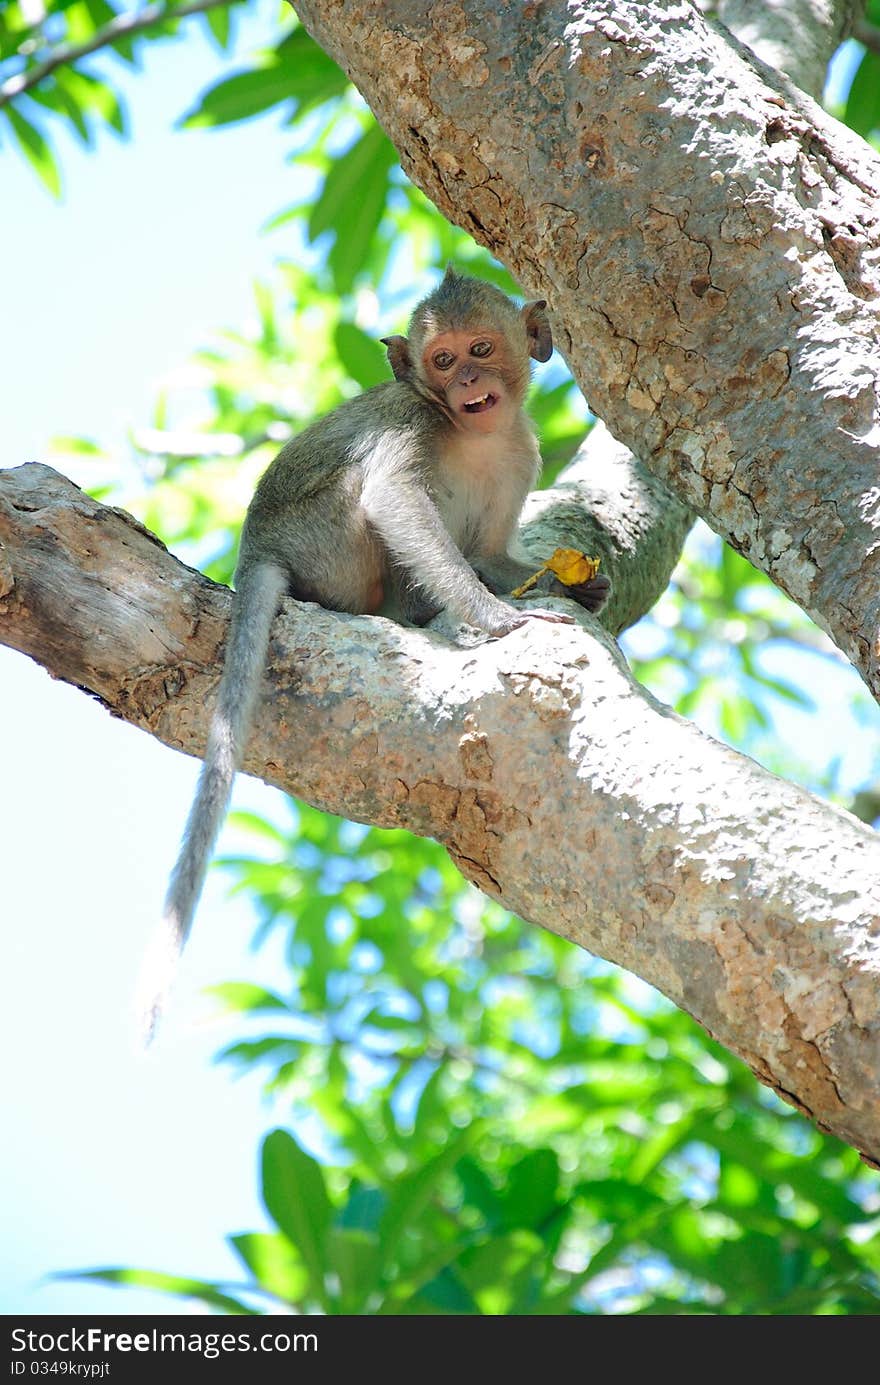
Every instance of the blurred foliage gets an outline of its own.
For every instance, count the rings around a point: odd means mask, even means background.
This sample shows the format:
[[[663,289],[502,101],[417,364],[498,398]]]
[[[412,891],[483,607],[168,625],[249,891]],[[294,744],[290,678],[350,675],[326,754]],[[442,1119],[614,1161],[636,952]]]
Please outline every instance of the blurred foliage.
[[[239,1073],[261,1070],[265,1089],[296,1134],[275,1130],[262,1147],[262,1193],[270,1228],[229,1238],[245,1272],[241,1283],[206,1283],[130,1270],[95,1270],[99,1281],[157,1287],[215,1306],[232,1296],[241,1310],[354,1313],[555,1314],[563,1313],[874,1314],[880,1309],[880,1186],[853,1151],[823,1137],[757,1085],[745,1068],[645,985],[541,930],[528,928],[466,886],[440,849],[404,834],[361,827],[293,805],[290,826],[237,815],[259,841],[263,859],[226,859],[224,866],[256,902],[260,934],[279,933],[289,968],[282,988],[233,981],[214,990],[235,1035],[218,1059]]]
[[[233,38],[232,12],[246,0],[189,0],[132,6],[111,4],[108,0],[9,0],[0,7],[0,134],[16,145],[52,194],[60,195],[61,183],[56,144],[57,130],[63,127],[85,146],[93,146],[100,128],[124,136],[128,131],[127,116],[112,69],[100,61],[108,56],[116,63],[138,68],[145,45],[181,37],[193,20],[204,23],[218,49],[227,50]]]
[[[230,1237],[243,1277],[231,1285],[130,1268],[92,1271],[94,1281],[155,1287],[223,1312],[522,1314],[876,1314],[880,1309],[880,1183],[851,1150],[819,1135],[681,1013],[637,980],[499,909],[465,883],[436,844],[343,822],[293,804],[283,824],[238,815],[256,850],[223,864],[258,914],[258,940],[281,939],[286,963],[274,989],[236,980],[214,989],[232,1033],[218,1060],[236,1074],[258,1072],[285,1127],[266,1136],[260,1165],[267,1227]],[[278,42],[219,78],[182,119],[182,127],[224,125],[281,107],[300,196],[266,222],[296,238],[298,254],[279,263],[275,282],[256,285],[253,325],[221,334],[192,361],[185,387],[157,399],[152,419],[130,436],[145,495],[125,502],[174,547],[221,581],[232,577],[236,531],[257,477],[283,438],[388,372],[377,337],[404,325],[416,291],[450,260],[515,292],[507,271],[440,217],[403,176],[390,145],[339,70],[282,8]],[[798,653],[821,669],[832,661],[824,636],[763,577],[708,533],[697,530],[664,599],[627,641],[637,674],[673,705],[752,754],[769,742],[772,763],[790,709],[806,713],[820,673],[798,680],[773,668],[768,652]],[[20,85],[67,46],[94,44],[117,14],[105,0],[18,2],[0,13],[0,120],[51,189],[60,187],[51,134],[60,121],[87,143],[102,124],[122,132],[127,125],[112,76],[96,75],[89,55],[59,64],[23,93]],[[550,479],[574,452],[589,416],[558,363],[539,375],[532,401]],[[863,133],[877,128],[877,56],[867,53],[857,68],[844,114]],[[183,34],[182,7],[164,5],[153,23],[112,40],[115,61],[134,62],[142,45]],[[219,49],[232,44],[231,6],[185,21],[207,24]],[[877,765],[867,761],[859,798],[866,816],[877,806]],[[57,448],[85,459],[102,455],[97,442],[63,438]],[[832,763],[804,772],[810,787],[836,790]]]

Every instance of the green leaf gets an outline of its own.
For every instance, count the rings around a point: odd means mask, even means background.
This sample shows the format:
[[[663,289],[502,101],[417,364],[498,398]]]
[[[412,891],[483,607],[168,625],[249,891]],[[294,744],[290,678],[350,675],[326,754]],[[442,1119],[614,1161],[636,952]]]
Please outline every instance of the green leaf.
[[[880,54],[867,50],[864,55],[851,83],[844,114],[844,119],[849,126],[866,137],[873,131],[880,129]]]
[[[294,102],[297,117],[313,107],[340,95],[349,82],[339,68],[302,28],[297,28],[262,65],[237,73],[206,90],[195,107],[182,118],[181,124],[186,127],[217,126],[249,118],[276,106]]]
[[[225,1063],[244,1069],[253,1067],[265,1059],[270,1059],[275,1062],[295,1060],[299,1056],[301,1045],[287,1036],[274,1035],[251,1041],[241,1041],[220,1050],[214,1059],[217,1064]]]
[[[261,347],[269,356],[276,356],[279,351],[279,336],[275,320],[275,303],[274,296],[268,286],[257,281],[254,285],[254,295],[261,324]]]
[[[106,0],[79,0],[84,4],[95,30],[98,30],[117,17],[116,12]]]
[[[205,987],[205,993],[221,1000],[223,1012],[240,1013],[256,1013],[281,1010],[287,1012],[291,1011],[289,1005],[277,994],[255,984],[244,982],[229,982]]]
[[[267,219],[261,226],[261,231],[267,233],[293,221],[304,219],[309,211],[307,205],[298,202],[291,205]]]
[[[300,1255],[287,1236],[274,1233],[250,1233],[229,1237],[229,1243],[260,1285],[278,1299],[294,1307],[299,1306],[307,1290],[309,1279],[308,1273]]]
[[[328,1259],[339,1279],[340,1289],[338,1313],[361,1313],[367,1299],[381,1288],[379,1270],[381,1257],[379,1241],[375,1234],[363,1229],[334,1227],[330,1232]]]
[[[390,1194],[387,1209],[382,1221],[382,1242],[386,1263],[393,1263],[393,1255],[402,1236],[416,1221],[440,1182],[457,1161],[463,1152],[476,1138],[481,1122],[475,1122],[470,1126],[449,1140],[444,1149],[420,1168],[397,1179]]]
[[[232,30],[231,6],[220,6],[220,7],[206,11],[203,17],[205,21],[209,32],[220,51],[226,51],[229,47]]]
[[[399,1015],[383,1013],[380,1009],[373,1009],[362,1019],[362,1026],[383,1031],[413,1034],[414,1029],[420,1022],[419,1018],[414,1019]]]
[[[353,323],[343,321],[337,324],[334,335],[334,343],[339,358],[350,377],[364,390],[389,379],[391,375],[384,348]]]
[[[752,671],[751,676],[754,682],[773,691],[780,698],[797,706],[805,711],[814,711],[816,705],[814,701],[797,686],[756,671]]]
[[[461,1182],[466,1202],[478,1210],[490,1229],[500,1225],[505,1196],[495,1187],[483,1166],[471,1156],[467,1155],[459,1161],[455,1171]]]
[[[53,196],[60,197],[61,191],[60,174],[49,146],[39,130],[24,118],[10,105],[6,105],[4,112],[12,128],[17,142],[23,153]]]
[[[634,1226],[647,1215],[662,1212],[667,1205],[662,1197],[628,1178],[603,1178],[577,1184],[577,1197],[592,1208],[600,1218]]]
[[[288,76],[277,64],[238,73],[208,89],[194,108],[178,122],[182,128],[214,127],[229,124],[252,117],[292,98]]]
[[[445,1267],[435,1278],[424,1285],[417,1295],[404,1306],[396,1306],[394,1311],[397,1315],[403,1312],[417,1314],[445,1313],[452,1315],[477,1315],[480,1311],[473,1297],[461,1282],[456,1272],[450,1267]]]
[[[727,606],[732,610],[737,595],[743,586],[753,580],[755,571],[751,564],[727,544],[722,543],[719,570],[721,595]]]
[[[360,1183],[357,1179],[350,1185],[348,1198],[337,1218],[337,1224],[342,1228],[376,1231],[379,1227],[387,1205],[387,1196],[382,1189]]]
[[[332,1210],[327,1194],[321,1167],[314,1159],[303,1151],[288,1132],[278,1129],[266,1136],[262,1152],[262,1191],[264,1204],[272,1220],[299,1251],[307,1268],[313,1293],[324,1308],[329,1304],[324,1277],[326,1266],[326,1245]]]
[[[537,427],[543,451],[554,444],[555,440],[583,439],[588,431],[587,422],[577,415],[577,404],[581,401],[578,390],[573,381],[567,379],[552,387],[535,387],[528,397],[527,411]]]
[[[289,843],[289,835],[281,830],[268,820],[257,813],[241,810],[229,813],[227,821],[230,825],[244,829],[266,838],[276,845],[282,846],[286,849]],[[157,423],[157,427],[162,426]]]
[[[95,31],[99,31],[118,17],[116,9],[104,0],[83,0]],[[127,63],[132,64],[136,63],[135,42],[132,36],[123,34],[113,40],[110,47],[124,59]]]
[[[65,119],[72,128],[80,142],[88,147],[93,143],[93,133],[76,101],[70,96],[63,83],[63,73],[59,73],[55,81],[33,89],[28,93],[31,99]]]
[[[538,1228],[556,1211],[560,1175],[558,1156],[550,1148],[540,1148],[527,1153],[511,1168],[503,1198],[503,1220],[506,1227]]]
[[[53,1279],[97,1282],[153,1289],[176,1296],[199,1300],[223,1313],[238,1315],[254,1315],[255,1311],[236,1298],[221,1291],[215,1283],[147,1270],[123,1268],[110,1268],[100,1270],[54,1274]]]
[[[523,1301],[532,1297],[546,1265],[545,1249],[540,1237],[533,1232],[517,1229],[463,1253],[458,1271],[483,1314],[507,1315],[524,1306]]]
[[[126,118],[117,94],[106,84],[79,68],[67,68],[57,74],[59,85],[63,84],[69,100],[77,105],[82,111],[95,113],[120,134],[126,134]]]
[[[695,1135],[695,1119],[693,1113],[688,1111],[678,1120],[655,1126],[651,1138],[641,1141],[628,1170],[628,1178],[634,1184],[643,1183],[674,1149],[679,1148]]]
[[[296,118],[298,119],[308,111],[340,96],[349,87],[349,79],[334,61],[311,37],[303,27],[297,26],[276,48],[277,59],[287,72],[291,91],[297,101]]]
[[[326,231],[333,230],[337,236],[327,258],[339,294],[349,293],[357,273],[367,261],[371,241],[385,209],[389,185],[389,171],[397,161],[396,151],[380,127],[374,123],[331,167],[325,178],[321,192],[312,209],[307,228],[309,240],[313,242]]]
[[[753,1172],[761,1184],[790,1184],[796,1192],[822,1208],[824,1216],[841,1226],[860,1221],[867,1215],[857,1201],[848,1194],[845,1182],[823,1176],[814,1159],[782,1155],[772,1147],[749,1140],[745,1128],[726,1129],[717,1122],[706,1120],[694,1133],[695,1137],[703,1139],[708,1147],[716,1149]]]
[[[448,1117],[444,1100],[444,1065],[437,1064],[427,1080],[418,1101],[413,1131],[413,1140],[416,1145],[431,1138],[431,1131],[437,1127],[445,1129]]]
[[[106,455],[99,445],[89,438],[72,435],[55,435],[51,440],[50,447],[54,451],[85,456],[91,456],[102,457]]]

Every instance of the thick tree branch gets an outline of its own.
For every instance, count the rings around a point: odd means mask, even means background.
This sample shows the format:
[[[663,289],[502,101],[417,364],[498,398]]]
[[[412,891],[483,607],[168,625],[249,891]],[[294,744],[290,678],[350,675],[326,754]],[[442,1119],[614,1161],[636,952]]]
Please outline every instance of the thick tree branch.
[[[338,5],[322,0],[298,0],[303,21],[353,77],[397,146],[404,166],[446,216],[469,229],[507,263],[527,290],[547,298],[555,312],[556,335],[594,411],[688,504],[784,589],[826,630],[880,696],[880,316],[880,159],[783,79],[742,59],[689,3],[569,0],[499,9],[494,0],[385,0]]]
[[[470,880],[522,916],[638,973],[684,1007],[788,1100],[875,1161],[880,1154],[880,841],[857,820],[814,799],[696,731],[635,686],[612,640],[584,616],[586,627],[534,625],[467,649],[436,633],[403,629],[379,618],[351,618],[290,602],[274,624],[266,695],[245,760],[247,769],[327,810],[436,837]],[[54,674],[97,695],[112,712],[190,754],[202,752],[232,594],[179,563],[124,512],[103,508],[47,467],[30,465],[0,473],[0,640],[33,656]]]

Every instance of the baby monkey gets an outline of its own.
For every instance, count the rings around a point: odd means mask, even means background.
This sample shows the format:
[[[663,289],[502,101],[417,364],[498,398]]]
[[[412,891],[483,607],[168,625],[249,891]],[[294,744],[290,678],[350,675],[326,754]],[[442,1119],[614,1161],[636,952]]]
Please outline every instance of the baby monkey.
[[[532,358],[544,363],[552,354],[552,338],[543,300],[516,307],[499,289],[448,269],[442,282],[414,311],[407,336],[383,339],[395,379],[367,390],[289,441],[261,478],[247,512],[242,531],[230,636],[202,771],[169,887],[145,1019],[149,1035],[161,1010],[176,958],[188,935],[213,845],[226,811],[234,776],[245,746],[268,649],[270,626],[285,595],[351,614],[385,612],[411,624],[424,624],[441,610],[497,638],[532,620],[571,621],[569,616],[537,609],[516,609],[498,598],[526,580],[534,568],[508,554],[525,499],[535,484],[541,460],[534,433],[523,409]],[[581,587],[550,587],[597,613],[611,591],[607,577],[598,575]]]

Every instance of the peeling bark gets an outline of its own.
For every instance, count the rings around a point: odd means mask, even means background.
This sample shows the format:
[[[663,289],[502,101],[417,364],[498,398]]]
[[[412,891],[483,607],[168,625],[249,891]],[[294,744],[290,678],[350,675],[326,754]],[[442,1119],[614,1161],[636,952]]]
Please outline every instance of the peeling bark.
[[[880,684],[880,161],[867,146],[769,68],[747,61],[685,1],[561,0],[499,8],[495,0],[374,0],[341,5],[324,0],[298,0],[301,19],[355,80],[399,150],[404,168],[448,218],[465,227],[509,265],[525,289],[550,300],[555,335],[594,411],[681,498],[803,607],[851,660],[877,697]]]
[[[435,631],[406,630],[379,618],[352,618],[289,601],[273,627],[265,695],[244,768],[325,810],[437,838],[468,877],[509,909],[642,976],[687,1010],[786,1099],[875,1162],[880,1152],[880,840],[863,825],[708,738],[636,687],[612,639],[585,615],[578,626],[527,625],[504,639],[464,648]],[[112,712],[187,753],[202,753],[232,594],[183,565],[125,512],[101,507],[47,467],[31,465],[0,473],[0,640],[35,657],[54,674],[98,696]]]

